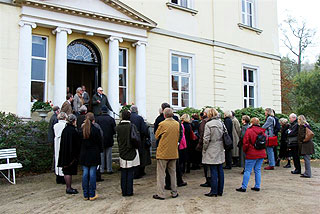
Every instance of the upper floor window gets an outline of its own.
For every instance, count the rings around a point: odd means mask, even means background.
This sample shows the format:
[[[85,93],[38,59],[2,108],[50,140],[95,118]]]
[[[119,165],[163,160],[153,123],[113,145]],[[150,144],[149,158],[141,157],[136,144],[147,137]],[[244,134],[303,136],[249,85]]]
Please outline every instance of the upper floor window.
[[[244,99],[244,108],[251,107],[257,107],[257,70],[252,68],[244,67],[243,68],[243,86],[244,96],[243,101]]]
[[[123,48],[119,49],[119,103],[122,105],[126,104],[128,100],[127,99],[127,92],[128,87],[127,86],[128,68],[128,50],[126,49],[121,49]]]
[[[31,100],[32,102],[37,101],[44,101],[45,99],[46,82],[47,64],[47,38],[45,37],[37,36],[33,35],[32,38],[32,47],[31,78]]]
[[[172,55],[171,58],[171,102],[172,106],[177,107],[190,107],[191,105],[190,100],[191,102],[191,87],[190,89],[191,81],[191,76],[192,70],[191,61],[192,61],[190,57],[186,56]]]
[[[242,0],[242,24],[252,27],[256,27],[255,18],[255,0]]]
[[[190,7],[190,0],[171,0],[171,3],[173,3],[181,6],[186,8]]]

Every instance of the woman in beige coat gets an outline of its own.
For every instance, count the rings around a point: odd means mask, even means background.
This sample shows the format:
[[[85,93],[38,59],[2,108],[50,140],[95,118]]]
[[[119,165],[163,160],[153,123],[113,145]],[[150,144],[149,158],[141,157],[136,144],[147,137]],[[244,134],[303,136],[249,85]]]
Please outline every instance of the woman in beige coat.
[[[211,176],[211,191],[205,195],[209,197],[213,197],[213,196],[217,197],[217,195],[222,196],[223,192],[224,182],[224,174],[222,165],[225,161],[225,154],[223,144],[223,123],[218,117],[218,113],[216,109],[212,108],[209,112],[210,117],[212,114],[211,120],[206,123],[205,128],[203,140],[203,154],[202,163],[210,166]]]

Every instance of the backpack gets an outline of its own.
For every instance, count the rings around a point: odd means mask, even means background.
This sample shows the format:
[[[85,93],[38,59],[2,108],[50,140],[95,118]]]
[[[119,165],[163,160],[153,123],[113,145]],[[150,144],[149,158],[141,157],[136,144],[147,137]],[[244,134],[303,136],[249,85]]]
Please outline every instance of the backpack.
[[[260,133],[259,133],[257,137],[255,142],[254,147],[257,150],[261,150],[266,149],[267,138],[265,134],[262,132]]]
[[[275,121],[274,128],[274,135],[277,136],[278,136],[279,131],[280,133],[281,127],[279,121],[280,120],[276,117],[274,117]]]

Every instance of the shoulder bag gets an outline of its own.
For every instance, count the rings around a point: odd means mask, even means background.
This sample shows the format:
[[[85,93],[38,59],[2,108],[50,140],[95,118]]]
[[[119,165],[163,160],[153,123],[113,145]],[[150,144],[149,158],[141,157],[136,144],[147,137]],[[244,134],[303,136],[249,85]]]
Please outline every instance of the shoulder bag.
[[[224,148],[227,152],[227,150],[232,150],[233,148],[233,142],[230,136],[229,135],[227,130],[225,126],[222,121],[221,121],[223,128],[223,142]]]
[[[131,124],[130,133],[130,140],[134,148],[137,148],[135,149],[139,148],[141,141],[140,134],[137,128],[134,124]]]
[[[304,138],[303,143],[308,142],[313,139],[314,135],[314,134],[310,128],[308,127],[306,127],[306,131],[305,140]]]

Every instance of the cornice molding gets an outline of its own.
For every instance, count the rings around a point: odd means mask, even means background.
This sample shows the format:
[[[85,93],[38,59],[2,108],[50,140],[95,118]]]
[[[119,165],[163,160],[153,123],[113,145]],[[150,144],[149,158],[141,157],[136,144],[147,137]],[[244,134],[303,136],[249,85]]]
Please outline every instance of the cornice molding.
[[[133,20],[97,13],[70,7],[50,3],[37,0],[14,0],[14,3],[23,6],[23,5],[31,7],[39,8],[41,9],[68,14],[103,21],[134,27],[149,30],[157,26],[155,22],[139,13],[133,9],[117,0],[100,0],[108,5],[119,11],[124,14],[133,19]]]

